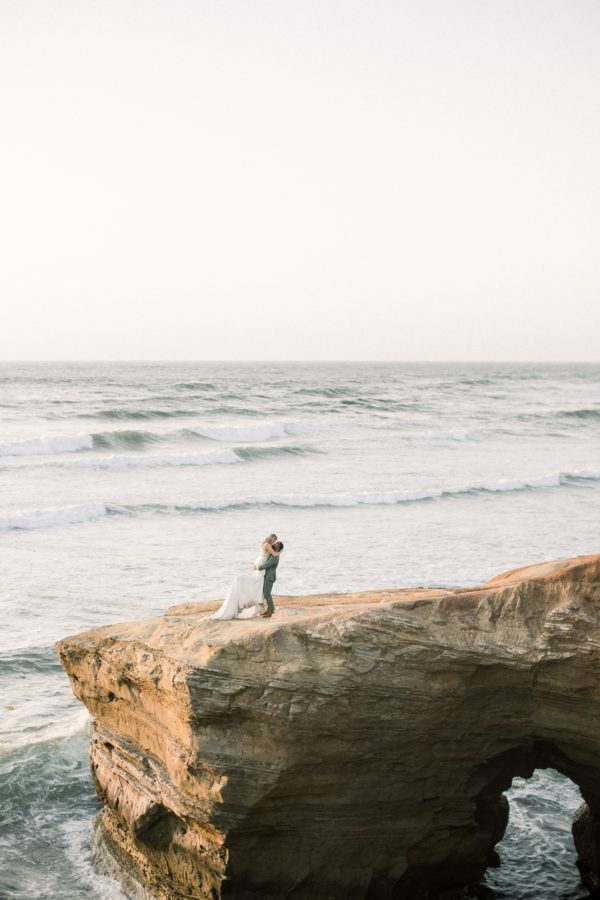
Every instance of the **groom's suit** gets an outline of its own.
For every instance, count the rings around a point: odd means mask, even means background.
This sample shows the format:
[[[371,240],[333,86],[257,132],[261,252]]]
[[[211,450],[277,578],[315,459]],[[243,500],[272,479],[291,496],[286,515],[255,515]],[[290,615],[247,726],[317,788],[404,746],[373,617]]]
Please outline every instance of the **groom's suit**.
[[[267,607],[270,612],[274,612],[274,606],[272,596],[272,588],[273,584],[276,580],[276,571],[280,557],[269,555],[264,563],[260,564],[258,567],[259,570],[264,570],[265,574],[263,584],[263,596],[267,603]]]

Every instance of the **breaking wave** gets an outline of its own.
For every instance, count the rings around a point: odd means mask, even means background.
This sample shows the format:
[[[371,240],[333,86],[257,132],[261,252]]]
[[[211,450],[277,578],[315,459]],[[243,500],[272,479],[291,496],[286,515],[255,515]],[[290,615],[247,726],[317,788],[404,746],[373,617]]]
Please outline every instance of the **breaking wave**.
[[[84,450],[90,450],[94,448],[94,440],[91,434],[80,434],[71,436],[64,436],[42,437],[19,442],[0,443],[0,457],[9,456],[47,455],[76,452]]]
[[[581,471],[572,473],[564,472],[520,480],[501,480],[494,482],[484,482],[461,486],[408,491],[374,491],[303,494],[284,494],[267,498],[252,497],[226,502],[212,502],[193,504],[146,504],[124,505],[100,502],[29,511],[17,511],[0,516],[0,531],[24,530],[87,523],[107,515],[186,514],[217,512],[255,508],[283,507],[296,508],[381,506],[433,501],[456,497],[477,496],[499,493],[542,490],[600,482],[600,471]],[[223,451],[235,455],[235,451]]]
[[[287,436],[286,428],[277,422],[266,422],[253,425],[207,425],[186,429],[185,433],[191,436],[201,437],[223,442],[258,442],[283,438]]]
[[[194,440],[209,440],[226,443],[250,443],[284,439],[289,434],[284,426],[277,422],[264,422],[253,425],[202,425],[197,427],[161,432],[133,429],[116,430],[69,435],[43,436],[26,440],[0,443],[0,457],[41,456],[48,456],[94,450],[139,450],[147,446],[163,442],[178,442]]]
[[[41,727],[33,727],[23,731],[7,740],[0,741],[0,753],[26,746],[60,740],[88,729],[91,718],[87,709],[76,708],[58,719],[54,719],[49,723]]]
[[[108,508],[104,503],[94,502],[95,503],[76,504],[58,508],[54,507],[27,511],[16,511],[0,515],[0,532],[27,530],[86,523],[101,518],[107,514]]]
[[[140,449],[150,444],[158,443],[167,439],[167,435],[160,434],[148,431],[138,430],[122,430],[93,433],[91,436],[93,443],[93,448],[97,450],[110,449]]]
[[[170,467],[202,466],[239,463],[241,459],[234,450],[223,449],[200,453],[191,453],[153,454],[139,455],[127,454],[100,456],[90,459],[71,461],[66,464],[71,468],[91,468],[118,472],[136,469],[148,469]],[[64,465],[66,463],[57,463],[56,465]]]
[[[7,460],[0,464],[0,468],[55,468],[75,470],[92,470],[120,472],[149,469],[232,464],[242,462],[250,462],[270,458],[308,455],[320,452],[305,445],[280,445],[276,446],[252,446],[216,449],[202,452],[195,452],[156,454],[147,453],[107,454],[93,454],[82,457],[52,459],[41,462],[24,459]]]
[[[159,514],[216,512],[254,508],[283,507],[299,508],[314,507],[350,507],[396,505],[464,496],[476,496],[499,493],[541,490],[600,481],[600,471],[591,472],[559,473],[522,480],[504,480],[445,488],[408,491],[376,491],[304,494],[284,494],[275,497],[261,498],[247,498],[225,503],[205,503],[184,505],[170,504],[153,504],[123,507],[122,511],[130,514],[149,513],[154,512]]]

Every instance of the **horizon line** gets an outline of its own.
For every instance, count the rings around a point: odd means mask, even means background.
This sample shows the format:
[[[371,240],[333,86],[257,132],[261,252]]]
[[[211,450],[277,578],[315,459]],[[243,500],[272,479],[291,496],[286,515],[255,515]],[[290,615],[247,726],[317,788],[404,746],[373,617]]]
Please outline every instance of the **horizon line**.
[[[440,359],[368,359],[362,358],[334,359],[283,359],[279,360],[251,359],[187,359],[160,358],[116,359],[91,358],[87,359],[68,358],[52,359],[24,359],[0,359],[0,365],[15,364],[112,364],[117,365],[138,364],[253,364],[270,366],[290,364],[380,364],[384,365],[421,364],[483,364],[492,365],[511,364],[534,365],[599,365],[600,360],[585,359],[581,360],[568,359],[564,360],[556,359]]]

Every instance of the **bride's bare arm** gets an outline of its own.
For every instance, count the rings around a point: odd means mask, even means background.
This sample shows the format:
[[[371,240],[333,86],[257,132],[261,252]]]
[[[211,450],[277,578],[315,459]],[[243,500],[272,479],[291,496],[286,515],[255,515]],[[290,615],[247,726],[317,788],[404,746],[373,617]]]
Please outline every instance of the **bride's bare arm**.
[[[278,556],[279,552],[274,550],[272,546],[266,542],[262,545],[262,550],[267,553],[273,556]]]

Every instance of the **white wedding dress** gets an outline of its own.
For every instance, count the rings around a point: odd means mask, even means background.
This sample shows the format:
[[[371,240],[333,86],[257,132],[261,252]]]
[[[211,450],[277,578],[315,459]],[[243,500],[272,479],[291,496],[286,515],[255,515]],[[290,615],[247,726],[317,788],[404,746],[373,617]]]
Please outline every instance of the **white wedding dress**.
[[[254,570],[250,573],[237,576],[234,580],[220,609],[214,614],[208,618],[218,620],[230,620],[236,618],[249,618],[259,615],[263,607],[263,593],[264,571]],[[267,554],[262,554],[255,560],[255,565],[262,565],[267,559]]]

